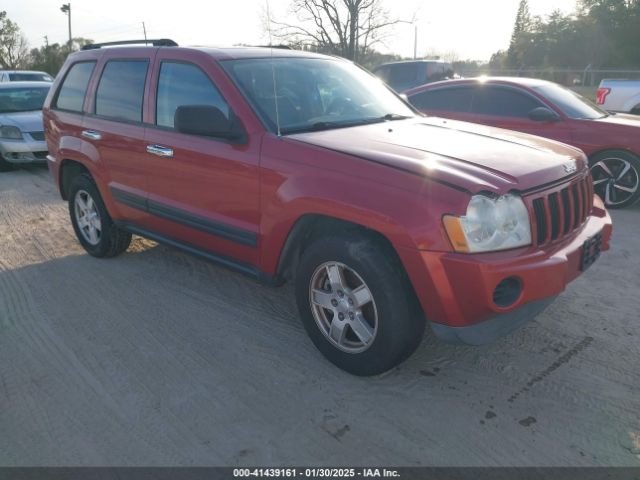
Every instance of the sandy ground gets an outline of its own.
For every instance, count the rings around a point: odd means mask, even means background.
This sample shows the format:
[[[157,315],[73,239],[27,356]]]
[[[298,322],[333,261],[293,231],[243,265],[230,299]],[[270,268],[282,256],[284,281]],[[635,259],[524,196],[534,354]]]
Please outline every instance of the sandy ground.
[[[512,335],[486,347],[450,347],[426,338],[416,354],[399,368],[379,378],[363,379],[345,374],[324,360],[309,341],[298,321],[291,288],[273,289],[170,248],[137,238],[127,254],[112,260],[97,260],[85,254],[72,232],[65,203],[58,198],[47,171],[39,168],[0,174],[0,465],[436,465],[440,466],[493,465],[640,465],[640,253],[640,207],[613,213],[615,224],[614,246],[543,315]]]

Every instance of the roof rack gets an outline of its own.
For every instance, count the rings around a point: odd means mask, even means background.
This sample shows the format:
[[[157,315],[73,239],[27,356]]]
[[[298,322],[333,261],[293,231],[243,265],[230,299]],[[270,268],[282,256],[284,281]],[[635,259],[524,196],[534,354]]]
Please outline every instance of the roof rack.
[[[168,46],[175,47],[179,45],[176,42],[170,39],[157,39],[149,40],[144,39],[140,40],[135,40],[119,41],[99,43],[93,43],[82,46],[82,50],[88,50],[99,49],[103,47],[113,46],[142,44],[146,45],[150,44],[153,46]]]

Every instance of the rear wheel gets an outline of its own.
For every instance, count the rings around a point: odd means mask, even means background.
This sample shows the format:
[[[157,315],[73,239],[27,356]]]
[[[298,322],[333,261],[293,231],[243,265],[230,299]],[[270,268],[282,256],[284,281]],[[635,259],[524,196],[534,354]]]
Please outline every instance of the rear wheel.
[[[629,152],[621,150],[610,150],[595,155],[590,161],[592,177],[595,191],[600,197],[608,208],[623,208],[633,204],[640,198],[640,159]]]
[[[131,234],[117,227],[113,222],[107,211],[99,192],[91,176],[87,174],[82,174],[77,176],[72,180],[69,191],[69,210],[71,219],[77,238],[86,251],[91,255],[97,257],[114,257],[124,252],[128,247],[131,241]]]
[[[424,333],[425,321],[401,264],[392,254],[376,242],[366,238],[351,239],[335,237],[316,241],[304,251],[296,276],[296,297],[302,321],[311,339],[324,356],[338,367],[356,375],[368,376],[382,373],[396,366],[409,356],[418,346]]]

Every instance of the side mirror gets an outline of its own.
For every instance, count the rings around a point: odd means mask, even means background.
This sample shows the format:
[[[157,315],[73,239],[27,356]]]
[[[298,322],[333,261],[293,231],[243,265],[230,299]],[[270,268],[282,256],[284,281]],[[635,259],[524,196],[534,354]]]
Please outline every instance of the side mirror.
[[[207,105],[185,105],[177,107],[174,117],[174,125],[176,130],[181,133],[227,139],[237,139],[243,136],[242,132],[233,121],[225,116],[219,108]]]
[[[537,107],[529,112],[528,116],[530,120],[540,122],[552,122],[559,121],[560,119],[559,115],[555,112],[545,107]]]

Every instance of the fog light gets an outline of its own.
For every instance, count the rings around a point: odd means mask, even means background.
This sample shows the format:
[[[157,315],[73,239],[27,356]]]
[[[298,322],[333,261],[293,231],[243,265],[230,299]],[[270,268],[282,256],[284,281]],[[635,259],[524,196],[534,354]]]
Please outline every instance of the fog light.
[[[520,297],[522,290],[522,283],[517,277],[510,277],[501,281],[496,287],[493,293],[493,302],[499,307],[506,308],[514,304]]]

